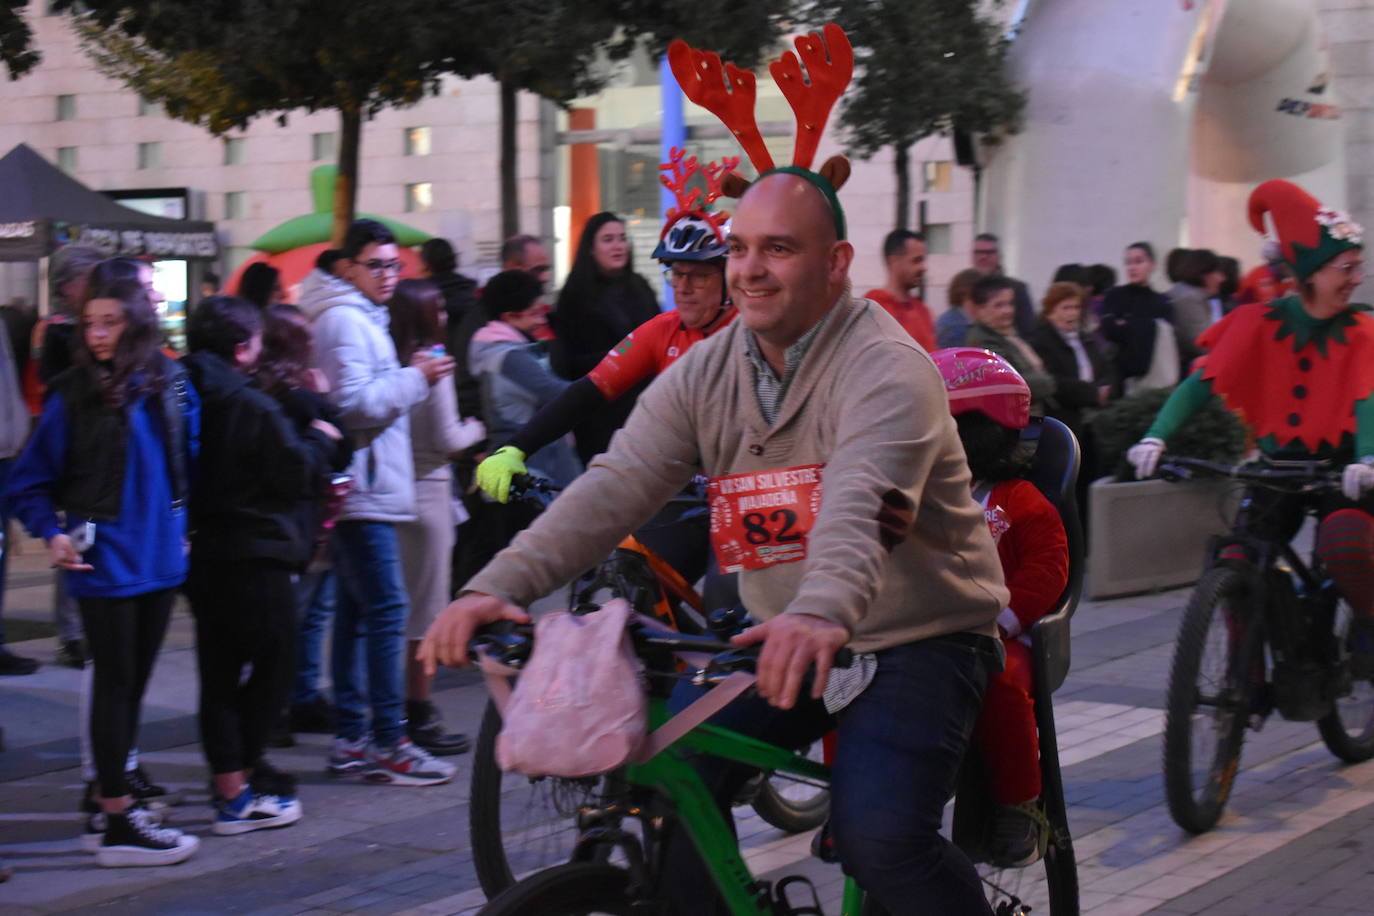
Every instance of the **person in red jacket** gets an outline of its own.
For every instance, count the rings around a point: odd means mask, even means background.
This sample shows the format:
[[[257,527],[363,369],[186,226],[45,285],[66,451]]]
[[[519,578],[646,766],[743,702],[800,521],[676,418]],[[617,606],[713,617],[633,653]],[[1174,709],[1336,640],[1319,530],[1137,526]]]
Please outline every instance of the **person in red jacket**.
[[[934,351],[937,346],[933,320],[925,303],[911,294],[911,290],[919,285],[925,273],[926,243],[920,233],[905,229],[895,229],[885,237],[883,250],[888,276],[886,287],[869,290],[864,296],[878,303],[902,325],[917,343],[928,351]]]
[[[1055,607],[1068,581],[1067,535],[1057,510],[1034,485],[1020,476],[1033,452],[1023,434],[1030,425],[1030,388],[1008,362],[990,351],[973,348],[951,348],[933,354],[944,380],[973,477],[973,496],[982,504],[998,551],[1011,600],[997,620],[1007,660],[1004,670],[990,678],[974,739],[985,760],[997,808],[991,860],[1008,867],[1028,864],[1044,853],[1043,818],[1038,809],[1041,786],[1037,730],[1031,693],[1032,669],[1028,632],[1031,626]]]

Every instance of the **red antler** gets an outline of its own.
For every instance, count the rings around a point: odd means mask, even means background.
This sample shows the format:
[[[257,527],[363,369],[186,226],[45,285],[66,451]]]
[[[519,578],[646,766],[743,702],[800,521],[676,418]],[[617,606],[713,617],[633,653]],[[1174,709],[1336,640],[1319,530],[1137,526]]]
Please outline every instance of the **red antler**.
[[[837,25],[830,23],[824,26],[822,36],[815,33],[797,37],[795,44],[802,61],[790,50],[770,65],[770,72],[795,113],[798,129],[792,165],[810,168],[831,109],[848,85],[853,75],[854,57],[852,47],[844,31]],[[804,82],[801,65],[804,61],[807,76]],[[828,46],[829,60],[825,57]]]
[[[755,118],[756,79],[753,73],[740,69],[729,63],[722,65],[719,55],[693,48],[678,38],[669,45],[668,56],[671,69],[688,99],[713,113],[730,129],[760,174],[773,168],[774,162],[765,145]]]
[[[737,167],[739,163],[739,156],[733,157],[723,157],[720,162],[710,162],[702,169],[707,181],[707,188],[705,203],[709,205],[721,197],[723,192],[722,183],[726,175]]]
[[[670,161],[659,165],[661,183],[674,194],[676,205],[667,212],[665,219],[665,228],[681,215],[697,208],[701,197],[701,189],[687,189],[687,183],[698,170],[698,161],[696,157],[686,157],[684,150],[674,147],[670,149]]]

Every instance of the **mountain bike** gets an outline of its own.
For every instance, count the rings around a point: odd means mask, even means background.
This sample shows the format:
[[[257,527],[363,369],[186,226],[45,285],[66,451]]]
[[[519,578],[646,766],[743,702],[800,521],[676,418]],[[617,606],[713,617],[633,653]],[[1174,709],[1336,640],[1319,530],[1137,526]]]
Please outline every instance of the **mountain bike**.
[[[730,912],[739,916],[824,916],[818,896],[806,878],[790,875],[774,883],[754,878],[741,856],[737,840],[687,756],[706,754],[826,784],[830,768],[801,754],[711,724],[700,724],[648,760],[626,766],[577,812],[578,829],[570,860],[526,877],[489,901],[481,916],[647,916],[666,912],[663,842],[671,830],[684,830],[691,836]],[[741,650],[715,635],[695,636],[645,628],[631,628],[633,646],[646,667],[651,696],[650,727],[655,729],[669,720],[664,687],[682,673],[664,659],[669,652],[713,653],[711,660],[692,676],[695,683],[716,684],[740,671],[751,671],[758,649]],[[516,668],[530,652],[530,628],[499,625],[483,632],[472,642],[473,653]],[[1078,910],[1073,858],[1061,856],[1044,859],[1050,891],[1050,916],[1076,916]],[[840,912],[846,916],[886,916],[884,911],[847,878]],[[989,884],[989,898],[996,916],[1020,916],[1031,910],[1018,899]],[[842,649],[836,664],[847,664]]]
[[[1170,815],[1183,829],[1200,834],[1217,824],[1234,786],[1246,728],[1258,731],[1273,712],[1290,721],[1315,721],[1322,740],[1336,757],[1351,763],[1374,758],[1374,684],[1351,677],[1348,640],[1353,617],[1350,608],[1326,576],[1315,554],[1306,563],[1290,542],[1308,517],[1318,514],[1324,501],[1340,492],[1340,475],[1329,462],[1260,460],[1236,466],[1175,457],[1161,464],[1160,476],[1175,480],[1209,477],[1235,479],[1247,487],[1230,533],[1211,540],[1208,566],[1185,607],[1169,679],[1163,751],[1164,782]]]
[[[515,883],[517,877],[568,861],[577,841],[579,812],[623,791],[620,772],[587,779],[533,778],[501,771],[495,760],[495,743],[502,725],[500,713],[490,703],[485,709],[474,750],[469,795],[469,822],[473,863],[480,885],[489,898]],[[654,552],[632,536],[625,539],[606,560],[574,582],[569,593],[569,607],[589,609],[613,597],[625,598],[636,612],[692,636],[707,633],[701,598],[692,586]],[[751,805],[762,819],[781,830],[793,833],[819,828],[829,815],[829,792],[807,776],[768,771],[752,781],[741,793],[740,804]],[[550,492],[558,487],[536,477],[518,480],[512,493]],[[821,741],[807,751],[812,759],[822,759]]]

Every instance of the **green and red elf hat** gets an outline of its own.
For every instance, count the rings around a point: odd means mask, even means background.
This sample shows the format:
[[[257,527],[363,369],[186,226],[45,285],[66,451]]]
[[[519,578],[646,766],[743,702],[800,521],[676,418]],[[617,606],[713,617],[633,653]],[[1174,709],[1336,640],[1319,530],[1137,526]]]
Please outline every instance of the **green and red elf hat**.
[[[796,52],[788,50],[769,66],[770,73],[794,112],[798,126],[792,165],[777,167],[767,149],[755,118],[756,75],[727,62],[723,64],[717,53],[693,48],[678,38],[668,46],[669,67],[689,100],[715,114],[731,131],[762,178],[775,172],[799,176],[817,188],[830,206],[838,238],[846,239],[846,220],[836,192],[850,176],[848,159],[833,155],[817,172],[811,169],[823,131],[833,107],[853,78],[854,51],[843,29],[830,22],[818,33],[800,36],[795,40]],[[750,182],[732,171],[723,181],[724,196],[739,198]]]
[[[1261,234],[1265,233],[1264,214],[1268,213],[1272,220],[1283,259],[1292,267],[1297,278],[1304,280],[1341,252],[1362,247],[1363,228],[1346,214],[1324,206],[1299,186],[1281,179],[1272,179],[1261,184],[1250,194],[1248,210],[1250,224]]]

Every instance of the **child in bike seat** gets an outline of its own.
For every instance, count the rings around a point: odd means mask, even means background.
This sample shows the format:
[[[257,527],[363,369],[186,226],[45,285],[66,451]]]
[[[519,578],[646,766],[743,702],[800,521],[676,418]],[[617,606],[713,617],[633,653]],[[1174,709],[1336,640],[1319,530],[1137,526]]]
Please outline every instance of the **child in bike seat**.
[[[942,374],[972,475],[974,497],[982,504],[998,551],[1011,601],[997,619],[1006,655],[1005,670],[990,677],[974,740],[984,759],[997,808],[989,859],[1002,866],[1027,865],[1043,854],[1044,840],[1039,803],[1041,779],[1037,733],[1032,696],[1032,665],[1028,633],[1031,626],[1055,607],[1067,583],[1069,563],[1066,532],[1057,509],[1022,475],[1034,453],[1030,387],[1005,359],[991,351],[965,347],[940,350],[932,354]]]

